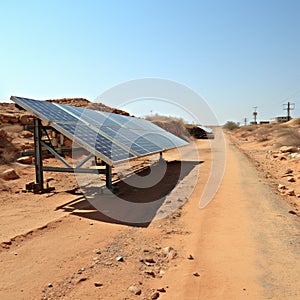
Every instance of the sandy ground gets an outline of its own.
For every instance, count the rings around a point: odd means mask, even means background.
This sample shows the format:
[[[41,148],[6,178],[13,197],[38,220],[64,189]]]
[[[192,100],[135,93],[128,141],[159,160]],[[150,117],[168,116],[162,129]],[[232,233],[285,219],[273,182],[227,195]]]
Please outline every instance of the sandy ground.
[[[76,189],[76,179],[69,176],[67,181],[63,174],[56,175],[56,180],[50,183],[56,187],[55,194],[37,195],[22,192],[25,182],[32,180],[33,168],[13,165],[21,175],[20,179],[6,183],[8,192],[2,189],[0,199],[1,210],[0,215],[0,265],[1,269],[0,290],[0,299],[158,299],[235,299],[300,299],[300,225],[298,216],[290,213],[291,207],[285,196],[279,195],[261,170],[257,170],[254,163],[227,138],[227,161],[224,177],[219,190],[212,201],[203,209],[199,209],[199,202],[210,174],[211,158],[209,141],[197,141],[197,148],[200,154],[200,164],[194,164],[180,181],[180,189],[172,196],[169,185],[165,183],[158,187],[164,198],[164,203],[185,202],[183,195],[188,195],[196,178],[197,184],[187,203],[167,217],[143,224],[121,224],[96,211]],[[147,198],[145,192],[137,190],[132,195],[135,201]],[[171,162],[176,158],[177,152],[171,152],[164,157]],[[170,174],[175,173],[174,164],[170,163]],[[136,295],[127,289],[131,286],[135,286]],[[121,255],[123,261],[116,260]]]
[[[243,151],[253,162],[258,171],[264,173],[264,180],[270,184],[276,191],[276,193],[284,197],[287,202],[291,205],[292,212],[300,216],[300,184],[299,186],[300,177],[300,118],[296,118],[286,123],[271,124],[256,126],[244,126],[229,133],[233,144]],[[293,146],[299,150],[295,153],[282,153],[279,149],[283,146]]]

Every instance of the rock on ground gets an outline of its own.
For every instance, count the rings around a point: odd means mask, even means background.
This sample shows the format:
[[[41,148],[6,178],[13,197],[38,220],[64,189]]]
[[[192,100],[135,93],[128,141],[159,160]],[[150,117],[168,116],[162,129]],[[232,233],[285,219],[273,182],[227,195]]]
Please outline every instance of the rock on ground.
[[[280,152],[282,153],[295,152],[299,151],[298,150],[297,147],[291,146],[283,146],[280,148]]]
[[[16,172],[14,169],[8,169],[6,170],[0,174],[0,177],[5,180],[11,180],[20,178],[20,177]]]
[[[21,157],[17,159],[17,162],[23,164],[31,164],[33,160],[34,159],[30,156],[23,156],[25,157]]]
[[[132,285],[134,286],[130,286],[128,289],[129,291],[136,295],[140,295],[141,293],[141,289],[136,286]]]

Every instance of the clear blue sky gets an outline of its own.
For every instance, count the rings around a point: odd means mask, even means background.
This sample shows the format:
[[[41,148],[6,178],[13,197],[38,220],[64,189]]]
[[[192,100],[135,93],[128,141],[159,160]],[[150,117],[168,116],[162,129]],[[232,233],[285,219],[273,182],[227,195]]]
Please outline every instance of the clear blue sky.
[[[254,106],[258,106],[259,119],[264,119],[283,114],[282,104],[289,100],[297,104],[293,116],[300,117],[300,0],[208,1],[152,1],[104,1],[80,0],[18,1],[0,1],[0,71],[0,101],[8,101],[11,95],[16,95],[41,99],[69,97],[83,97],[93,100],[100,94],[115,85],[128,80],[147,77],[156,77],[174,80],[186,85],[201,95],[214,111],[221,123],[227,120],[241,121],[245,117],[250,118]],[[158,107],[154,107],[152,112],[160,112]],[[195,103],[195,114],[197,114],[197,103]]]

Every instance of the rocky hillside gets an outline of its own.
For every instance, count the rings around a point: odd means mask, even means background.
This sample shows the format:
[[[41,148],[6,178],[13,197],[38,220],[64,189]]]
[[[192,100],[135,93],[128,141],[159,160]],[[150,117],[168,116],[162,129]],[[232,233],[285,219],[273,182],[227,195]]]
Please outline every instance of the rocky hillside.
[[[271,150],[276,150],[282,146],[293,146],[300,147],[300,118],[295,118],[288,122],[284,123],[277,123],[258,125],[243,126],[236,129],[232,131],[234,135],[245,142],[252,143],[259,143],[262,147],[267,148]]]

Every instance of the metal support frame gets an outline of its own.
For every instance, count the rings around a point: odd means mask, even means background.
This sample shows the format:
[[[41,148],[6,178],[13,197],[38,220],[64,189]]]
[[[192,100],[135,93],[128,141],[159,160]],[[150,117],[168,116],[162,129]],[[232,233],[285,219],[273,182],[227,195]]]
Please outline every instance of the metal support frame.
[[[43,190],[43,168],[42,153],[41,136],[42,138],[41,127],[41,120],[36,118],[34,120],[34,150],[35,162],[36,182],[38,185],[40,190]]]
[[[41,140],[41,145],[44,147],[52,154],[62,162],[69,168],[72,168],[72,166],[62,157],[52,148],[44,142],[42,141]]]
[[[43,171],[48,172],[55,172],[72,173],[83,173],[100,174],[105,174],[105,172],[104,170],[85,168],[77,168],[61,167],[43,166]]]
[[[95,156],[91,153],[81,161],[74,167],[70,164],[53,148],[42,140],[42,129],[43,127],[40,119],[36,118],[34,120],[34,148],[35,166],[36,178],[37,190],[42,191],[44,190],[43,172],[55,172],[78,173],[106,174],[106,187],[111,190],[112,188],[112,166],[105,164],[105,169],[93,168],[82,168],[83,165],[89,160]],[[43,166],[42,156],[43,152],[46,152],[42,150],[43,146],[49,154],[49,152],[62,162],[66,167],[61,167]]]
[[[164,161],[163,156],[163,152],[160,152],[159,157],[159,162]]]
[[[110,165],[106,164],[105,175],[106,173],[106,187],[111,190],[112,188],[112,167]]]

